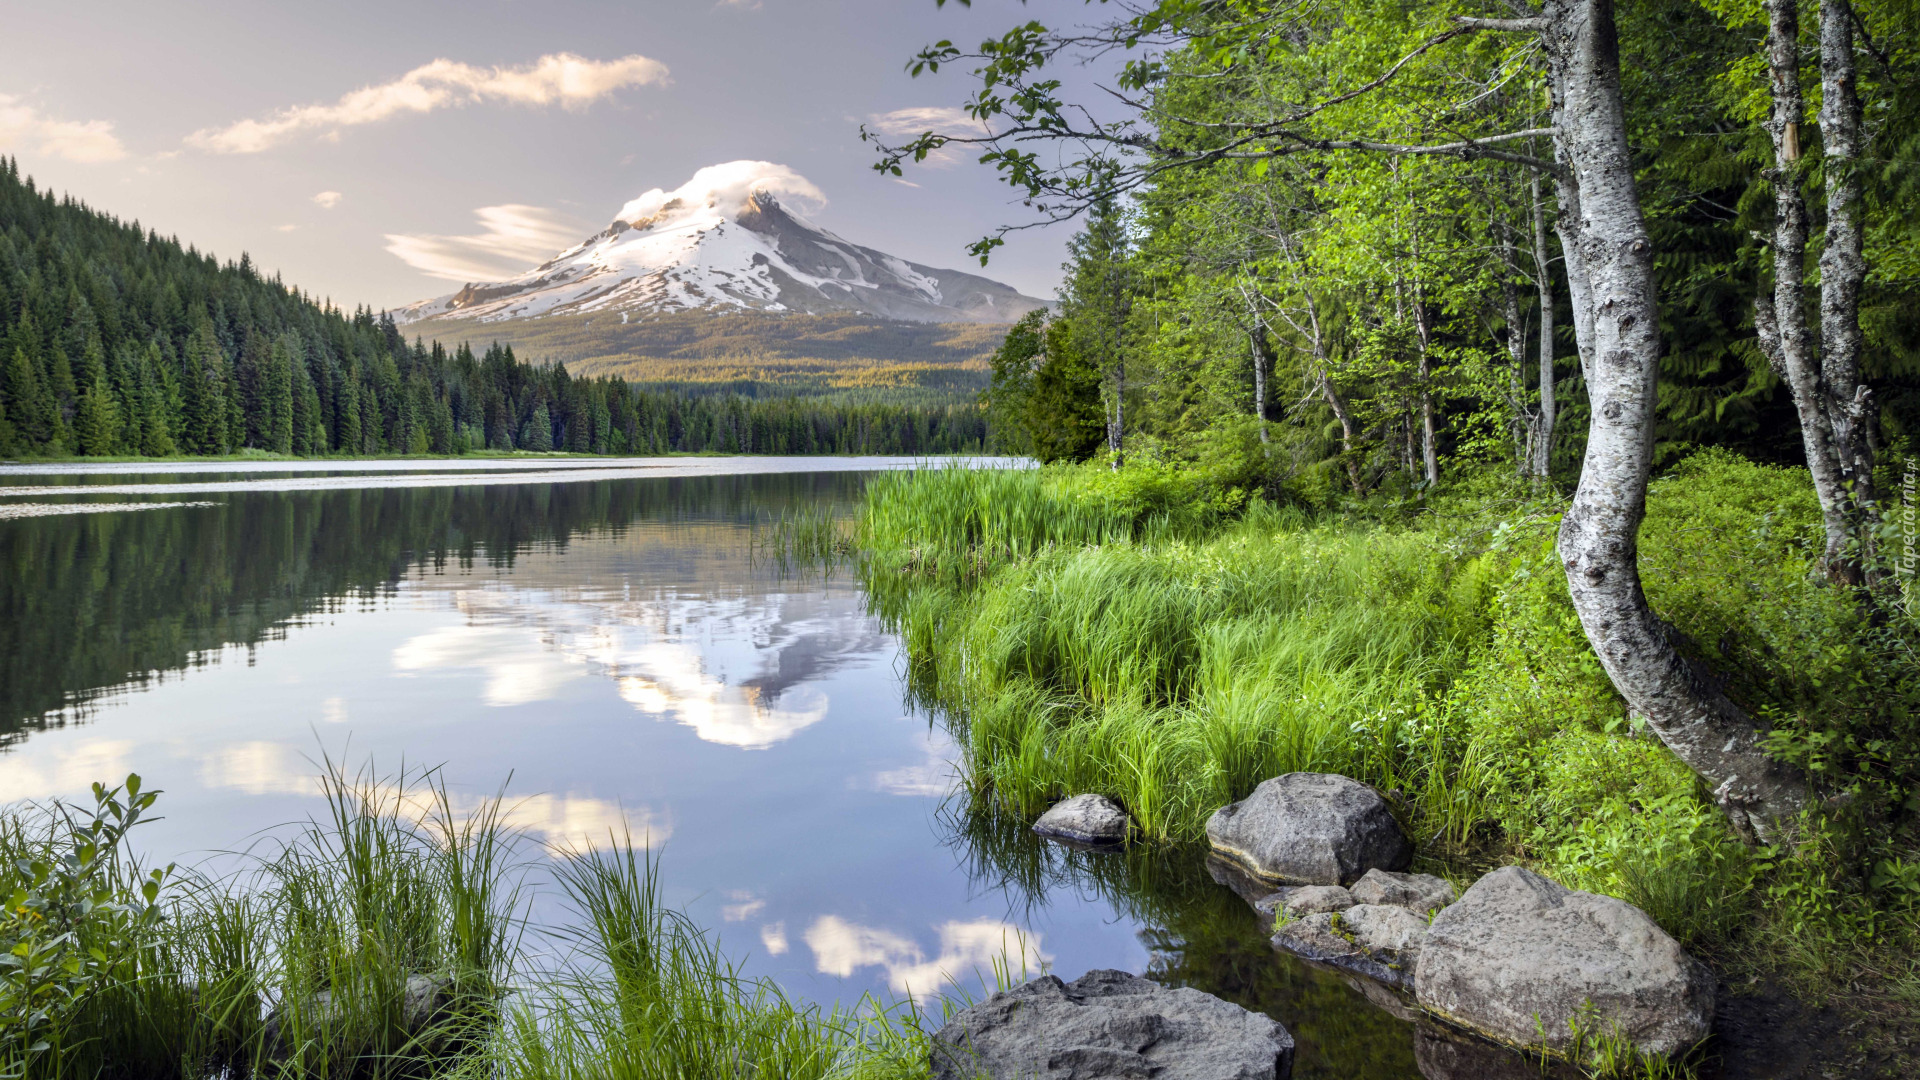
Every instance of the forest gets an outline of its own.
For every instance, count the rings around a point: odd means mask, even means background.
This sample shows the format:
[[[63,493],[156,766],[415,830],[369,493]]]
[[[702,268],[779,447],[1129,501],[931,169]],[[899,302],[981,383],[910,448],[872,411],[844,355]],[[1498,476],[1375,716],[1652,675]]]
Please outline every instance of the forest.
[[[508,345],[449,347],[406,338],[388,316],[363,308],[348,314],[258,272],[246,255],[227,263],[37,187],[11,160],[0,164],[0,456],[355,455],[533,451],[602,454],[717,453],[940,453],[979,450],[985,438],[985,419],[973,405],[938,401],[915,405],[687,392],[634,386],[619,377],[573,378],[563,365],[523,362]]]
[[[955,718],[971,792],[993,813],[1029,821],[1063,795],[1101,794],[1169,846],[1201,842],[1215,810],[1292,771],[1339,773],[1390,793],[1425,855],[1451,875],[1514,866],[1634,904],[1721,974],[1723,1002],[1753,994],[1844,1004],[1859,1052],[1827,1075],[1911,1075],[1910,1033],[1920,1013],[1920,631],[1913,591],[1915,433],[1920,432],[1920,11],[1904,0],[1506,4],[1156,0],[1087,5],[1088,24],[1022,23],[971,48],[942,40],[909,59],[908,71],[947,87],[964,78],[966,124],[878,145],[877,169],[890,176],[965,151],[1009,184],[1027,212],[973,245],[982,261],[1035,225],[1074,223],[1060,307],[1017,324],[993,359],[986,400],[997,445],[1055,463],[1033,474],[888,476],[870,485],[862,535],[875,602],[906,642],[919,694]],[[1673,1075],[1657,1066],[1588,1060],[1592,1075]]]

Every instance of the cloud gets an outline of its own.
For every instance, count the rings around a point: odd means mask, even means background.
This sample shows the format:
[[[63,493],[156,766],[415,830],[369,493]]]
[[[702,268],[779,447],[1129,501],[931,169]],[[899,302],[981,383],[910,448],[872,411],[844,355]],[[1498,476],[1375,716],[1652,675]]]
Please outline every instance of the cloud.
[[[284,233],[295,231],[300,227],[296,224],[283,224],[275,227],[276,231]]]
[[[911,138],[930,132],[957,137],[976,137],[987,133],[987,127],[969,115],[963,107],[910,107],[870,116],[867,125],[870,130],[884,136],[897,139]],[[959,148],[943,147],[929,153],[923,164],[939,167],[950,166],[960,161]]]
[[[498,707],[521,705],[552,699],[563,686],[587,673],[583,659],[545,649],[524,630],[494,627],[453,626],[418,635],[396,647],[391,660],[396,671],[406,674],[443,670],[478,669],[488,676],[482,695],[486,704]]]
[[[886,970],[891,989],[917,997],[940,993],[948,985],[985,972],[1003,958],[1010,972],[1045,971],[1053,959],[1041,951],[1039,934],[1028,934],[1012,924],[998,920],[950,921],[939,926],[940,953],[930,961],[916,942],[889,931],[853,924],[830,914],[816,920],[803,937],[815,957],[816,968],[820,973],[849,978],[857,968],[880,967]]]
[[[722,920],[729,922],[743,922],[766,908],[766,899],[755,897],[750,891],[736,890],[729,893],[729,899],[737,902],[722,907]]]
[[[716,0],[715,10],[728,9],[751,11],[761,10],[763,6],[762,0]]]
[[[611,800],[579,795],[540,794],[506,798],[498,818],[508,828],[539,839],[553,851],[584,851],[630,836],[638,846],[656,846],[668,840],[674,829],[670,818],[645,806],[629,808]],[[200,756],[199,775],[204,786],[258,796],[281,795],[316,797],[323,794],[319,765],[290,744],[254,741],[226,746]],[[440,812],[432,791],[420,782],[403,786],[384,781],[375,786],[375,802],[414,822],[424,822]],[[456,821],[469,820],[487,807],[488,799],[457,793],[450,794],[450,808]],[[111,752],[102,760],[87,760],[76,767],[94,771],[124,759],[128,744],[104,744]],[[0,782],[7,778],[0,768]]]
[[[587,229],[569,216],[540,207],[517,204],[481,207],[473,211],[482,231],[471,235],[386,234],[386,250],[429,276],[455,282],[495,281],[514,276],[576,244]]]
[[[328,190],[317,193],[312,197],[312,201],[321,208],[330,210],[338,205],[344,198],[341,192]]]
[[[41,746],[11,750],[0,758],[0,803],[51,798],[83,798],[96,780],[111,787],[123,783],[129,772],[133,743],[122,740],[105,740],[51,747]]]
[[[957,747],[941,732],[929,732],[924,760],[920,763],[878,772],[872,777],[875,789],[883,793],[906,796],[944,796],[951,792],[957,778],[956,768],[952,763],[957,755]]]
[[[113,131],[113,122],[100,120],[82,121],[59,120],[46,116],[35,107],[12,95],[0,94],[0,148],[28,150],[78,163],[91,164],[118,160],[126,156],[125,149]]]
[[[423,114],[445,108],[489,102],[581,109],[626,87],[663,84],[669,76],[665,65],[637,54],[610,61],[590,60],[571,53],[549,54],[521,67],[479,67],[442,58],[422,65],[389,82],[355,90],[332,103],[286,107],[265,120],[248,118],[220,128],[201,129],[186,137],[190,146],[217,153],[258,153],[307,131],[337,138],[342,128],[380,122],[402,114]]]
[[[771,955],[777,956],[784,955],[790,948],[784,920],[761,926],[760,935],[763,945]]]
[[[688,181],[672,191],[654,188],[628,202],[617,215],[617,219],[631,223],[658,217],[676,203],[689,209],[712,207],[728,217],[738,213],[752,193],[764,191],[774,194],[789,208],[804,213],[820,211],[826,206],[827,199],[817,186],[786,165],[757,160],[737,160],[700,168]]]

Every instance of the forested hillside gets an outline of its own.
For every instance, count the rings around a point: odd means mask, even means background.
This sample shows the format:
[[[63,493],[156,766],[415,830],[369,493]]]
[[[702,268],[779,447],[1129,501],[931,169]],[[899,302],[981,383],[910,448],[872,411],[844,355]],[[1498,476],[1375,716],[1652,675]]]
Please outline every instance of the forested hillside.
[[[299,455],[551,450],[609,454],[714,451],[752,453],[924,453],[980,449],[986,432],[982,415],[974,406],[917,406],[748,398],[637,390],[620,377],[573,378],[562,365],[518,360],[511,347],[408,342],[391,320],[364,309],[348,314],[258,272],[246,256],[229,263],[43,190],[8,160],[0,163],[0,455],[220,455],[252,450]]]
[[[514,346],[519,353],[566,365],[575,375],[615,375],[635,385],[695,393],[741,392],[751,396],[828,395],[842,400],[949,401],[976,393],[987,384],[988,359],[1007,331],[1004,325],[973,323],[937,324],[879,320],[861,315],[821,315],[694,311],[625,318],[621,312],[552,316],[487,323],[442,318],[422,325],[450,346],[466,341],[478,348],[495,341]]]

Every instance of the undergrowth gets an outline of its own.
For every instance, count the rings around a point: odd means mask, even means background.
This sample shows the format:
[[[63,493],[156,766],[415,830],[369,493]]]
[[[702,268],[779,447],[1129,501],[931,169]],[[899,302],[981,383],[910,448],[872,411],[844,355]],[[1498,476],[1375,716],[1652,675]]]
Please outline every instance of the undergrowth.
[[[1562,504],[1495,477],[1466,478],[1423,506],[1357,507],[1338,513],[1264,503],[1167,467],[1058,467],[1026,472],[937,471],[885,476],[870,484],[859,534],[873,605],[906,640],[913,691],[944,712],[963,752],[972,795],[1029,817],[1062,796],[1095,791],[1120,801],[1148,836],[1176,843],[1200,838],[1207,815],[1272,775],[1299,770],[1340,772],[1377,786],[1424,848],[1469,871],[1522,861],[1573,886],[1627,898],[1688,945],[1754,964],[1765,954],[1808,978],[1862,970],[1862,956],[1911,946],[1920,891],[1920,670],[1915,623],[1826,584],[1816,573],[1820,515],[1804,475],[1709,450],[1683,461],[1654,483],[1640,542],[1643,578],[1654,609],[1675,625],[1684,649],[1773,731],[1770,748],[1814,777],[1827,810],[1790,849],[1749,848],[1735,839],[1699,781],[1627,709],[1591,653],[1552,550]]]

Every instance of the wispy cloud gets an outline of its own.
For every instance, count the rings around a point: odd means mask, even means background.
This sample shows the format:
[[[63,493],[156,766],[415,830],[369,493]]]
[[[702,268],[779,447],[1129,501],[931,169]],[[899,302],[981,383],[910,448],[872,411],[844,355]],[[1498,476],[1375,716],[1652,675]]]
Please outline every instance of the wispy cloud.
[[[754,11],[761,10],[763,6],[762,0],[716,0],[715,10],[728,9]]]
[[[342,201],[344,197],[341,192],[328,190],[317,193],[312,198],[313,202],[324,209],[332,209]]]
[[[513,276],[576,244],[588,229],[564,214],[537,206],[511,204],[478,208],[474,213],[482,231],[467,235],[386,234],[386,250],[427,275],[452,282],[494,281]]]
[[[403,114],[422,114],[445,108],[485,102],[495,102],[579,109],[626,87],[664,83],[669,75],[666,65],[637,54],[610,61],[595,61],[570,53],[556,53],[519,67],[481,67],[439,58],[388,82],[356,90],[331,103],[288,107],[265,119],[246,119],[224,127],[203,129],[187,136],[187,144],[216,153],[257,153],[305,132],[338,133],[342,128],[379,122]]]
[[[0,148],[16,150],[22,149],[79,163],[97,163],[118,160],[126,156],[126,150],[113,131],[113,122],[101,120],[77,121],[58,119],[46,115],[34,106],[13,95],[0,94]]]
[[[929,132],[955,137],[975,137],[985,134],[988,129],[968,114],[964,107],[929,107],[904,108],[870,116],[866,126],[872,131],[891,138],[910,138]],[[924,164],[944,167],[957,163],[961,158],[954,148],[941,148],[929,154]]]

